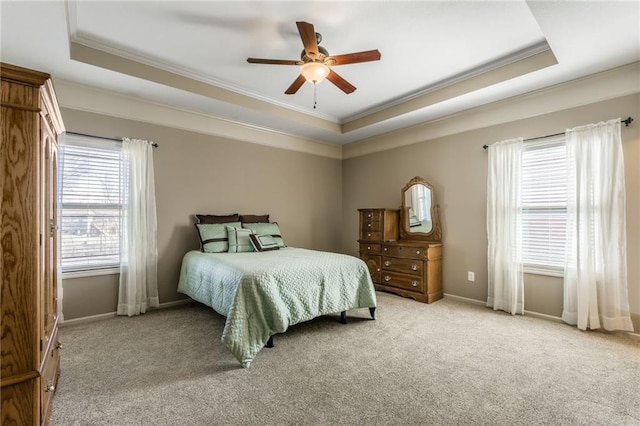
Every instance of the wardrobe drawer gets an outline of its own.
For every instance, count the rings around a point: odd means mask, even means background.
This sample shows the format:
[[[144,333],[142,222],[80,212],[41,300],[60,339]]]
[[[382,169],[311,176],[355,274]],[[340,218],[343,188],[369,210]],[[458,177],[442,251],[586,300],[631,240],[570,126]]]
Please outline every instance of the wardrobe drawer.
[[[394,272],[386,271],[382,271],[382,277],[381,284],[407,290],[419,292],[424,292],[424,285],[422,277],[413,276]]]
[[[424,272],[424,261],[415,259],[406,259],[383,256],[382,261],[382,267],[385,272],[390,271],[399,272],[420,277]]]
[[[42,368],[40,380],[41,392],[41,402],[40,406],[41,410],[41,416],[43,423],[47,422],[50,415],[53,399],[57,384],[59,373],[59,365],[60,361],[59,356],[59,345],[57,341],[57,335],[54,335],[47,353],[42,363]]]

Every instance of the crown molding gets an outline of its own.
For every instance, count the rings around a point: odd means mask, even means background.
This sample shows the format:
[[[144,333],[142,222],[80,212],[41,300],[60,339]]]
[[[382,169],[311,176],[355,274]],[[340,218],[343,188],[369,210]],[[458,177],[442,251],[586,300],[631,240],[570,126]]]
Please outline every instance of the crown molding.
[[[445,79],[430,85],[422,90],[416,92],[370,109],[346,118],[343,122],[345,123],[352,122],[367,116],[413,100],[441,90],[461,83],[466,80],[494,71],[502,67],[525,60],[533,56],[550,52],[550,47],[545,40],[515,52],[506,56]]]
[[[452,80],[443,82],[430,89],[394,105],[345,123],[341,126],[344,133],[345,133],[385,121],[477,90],[552,66],[558,63],[552,51],[546,43],[534,46],[528,50],[522,51],[496,62],[491,63],[454,78]]]
[[[521,95],[463,111],[456,114],[403,129],[364,139],[343,146],[343,159],[353,158],[460,133],[528,118],[617,98],[633,94],[640,93],[640,61]]]
[[[341,124],[332,122],[287,108],[280,107],[271,103],[250,97],[222,88],[149,65],[77,43],[70,41],[70,58],[81,62],[175,88],[254,110],[272,114],[278,117],[317,127],[335,133],[341,133]]]
[[[73,109],[165,126],[247,142],[336,159],[353,158],[477,129],[524,119],[616,98],[640,92],[640,61],[627,65],[500,101],[466,110],[456,114],[403,129],[343,145],[331,144],[323,141],[307,139],[293,135],[148,101],[89,86],[54,78],[56,90],[61,107]]]
[[[167,85],[173,87],[259,110],[267,110],[272,114],[276,108],[288,111],[281,116],[288,117],[294,114],[297,120],[301,120],[301,116],[309,117],[308,123],[340,133],[341,129],[339,119],[317,112],[312,114],[301,108],[265,96],[261,96],[248,92],[228,83],[214,79],[207,75],[193,70],[152,57],[141,52],[128,50],[102,40],[98,40],[82,33],[77,24],[77,9],[76,0],[67,0],[66,10],[70,57],[75,60],[103,68]],[[162,78],[162,72],[166,73],[170,77]],[[209,86],[209,91],[202,88]],[[193,82],[201,83],[199,86]]]
[[[65,80],[53,78],[59,103],[61,107],[164,126],[262,145],[336,159],[342,159],[342,146],[305,138],[285,133],[246,124],[201,113],[169,106]]]

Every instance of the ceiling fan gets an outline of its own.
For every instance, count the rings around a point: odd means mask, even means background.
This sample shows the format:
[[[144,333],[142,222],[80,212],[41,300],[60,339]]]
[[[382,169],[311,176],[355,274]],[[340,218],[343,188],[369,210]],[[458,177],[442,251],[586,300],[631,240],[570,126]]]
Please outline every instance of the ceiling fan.
[[[318,45],[322,39],[321,34],[315,32],[313,25],[307,22],[298,21],[296,24],[304,47],[300,60],[285,60],[248,58],[246,62],[261,64],[286,65],[297,65],[301,66],[300,74],[284,94],[295,94],[307,80],[315,85],[326,78],[348,95],[357,89],[356,88],[330,68],[333,66],[373,61],[381,59],[381,55],[378,49],[340,55],[330,56],[326,49]]]

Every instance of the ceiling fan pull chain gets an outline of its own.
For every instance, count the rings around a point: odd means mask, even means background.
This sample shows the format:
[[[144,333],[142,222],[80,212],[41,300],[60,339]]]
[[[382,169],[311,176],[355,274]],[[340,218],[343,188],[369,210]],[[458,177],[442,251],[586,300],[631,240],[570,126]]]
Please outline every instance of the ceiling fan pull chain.
[[[313,109],[316,109],[317,101],[317,95],[316,90],[317,86],[315,81],[313,82],[314,90],[314,104]]]

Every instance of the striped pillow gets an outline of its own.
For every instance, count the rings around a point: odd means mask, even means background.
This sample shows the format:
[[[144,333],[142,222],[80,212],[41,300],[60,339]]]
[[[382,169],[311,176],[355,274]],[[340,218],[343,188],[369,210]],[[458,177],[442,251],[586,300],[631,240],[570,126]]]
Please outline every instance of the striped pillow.
[[[253,252],[254,248],[251,242],[250,237],[254,231],[250,229],[244,229],[237,227],[227,226],[227,231],[229,246],[229,253],[249,252]]]
[[[241,222],[230,222],[232,223],[216,224],[203,224],[199,223],[195,225],[198,231],[201,244],[201,251],[209,253],[214,253],[227,252],[229,248],[227,231],[226,227],[228,226],[241,227]]]

